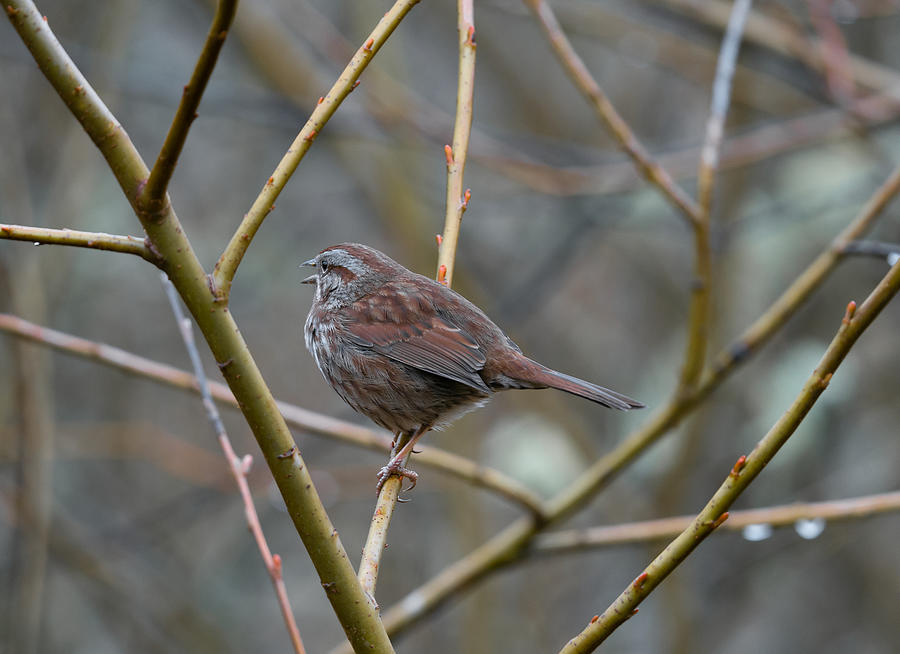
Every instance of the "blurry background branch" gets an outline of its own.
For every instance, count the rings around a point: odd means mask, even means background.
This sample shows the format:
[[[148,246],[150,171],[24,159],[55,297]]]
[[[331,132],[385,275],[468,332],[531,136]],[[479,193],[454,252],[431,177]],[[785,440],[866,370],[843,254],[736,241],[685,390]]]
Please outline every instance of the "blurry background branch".
[[[773,528],[795,526],[799,532],[803,529],[803,522],[820,522],[822,528],[828,523],[846,520],[862,519],[881,514],[900,511],[900,491],[860,497],[813,503],[799,503],[756,509],[730,512],[727,520],[716,531],[745,531],[748,527],[757,528],[765,535]],[[550,532],[537,536],[529,547],[529,556],[539,556],[581,551],[596,548],[657,541],[677,536],[693,521],[694,516],[679,516],[669,518],[582,529]],[[753,533],[746,534],[753,539]]]

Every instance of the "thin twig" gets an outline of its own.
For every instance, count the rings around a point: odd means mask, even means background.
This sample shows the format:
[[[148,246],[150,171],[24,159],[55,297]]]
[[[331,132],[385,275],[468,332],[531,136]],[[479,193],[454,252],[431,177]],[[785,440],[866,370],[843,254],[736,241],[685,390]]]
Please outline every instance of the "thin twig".
[[[473,0],[458,0],[458,37],[459,57],[456,113],[452,145],[445,148],[447,167],[447,187],[445,223],[439,247],[438,265],[436,274],[438,281],[451,286],[461,221],[470,199],[470,191],[463,192],[463,180],[472,122],[476,51]]]
[[[774,528],[791,526],[802,520],[825,520],[830,522],[864,518],[878,514],[900,511],[900,491],[853,498],[811,503],[798,503],[729,513],[729,518],[719,529],[727,531],[741,531],[750,525],[766,525]],[[606,526],[552,532],[537,536],[529,547],[528,556],[544,556],[638,543],[647,543],[677,536],[691,523],[695,516],[679,516],[667,518]]]
[[[633,615],[640,603],[713,531],[728,518],[728,509],[788,440],[827,387],[833,375],[859,337],[900,289],[900,262],[884,277],[858,309],[855,302],[849,302],[840,327],[816,368],[793,403],[749,454],[739,458],[725,480],[693,522],[668,545],[598,618],[594,620],[562,649],[560,654],[584,654],[592,651],[621,624]]]
[[[519,557],[541,526],[564,518],[592,497],[638,456],[673,428],[770,339],[823,282],[841,260],[840,251],[847,243],[863,234],[900,190],[900,166],[876,191],[854,219],[798,277],[770,307],[713,360],[713,364],[692,393],[672,400],[652,415],[648,421],[625,438],[620,445],[596,462],[568,488],[545,505],[545,523],[529,517],[520,519],[418,588],[383,614],[383,621],[389,634],[395,635],[422,619],[464,589],[469,588],[492,571]],[[346,652],[343,647],[334,652]]]
[[[138,256],[155,265],[159,264],[159,258],[152,251],[145,240],[139,237],[115,235],[105,233],[58,229],[42,228],[19,225],[0,224],[0,239],[5,239],[32,242],[36,245],[52,244],[119,252]]]
[[[232,23],[237,7],[237,0],[219,0],[209,31],[189,82],[184,88],[182,97],[163,145],[140,197],[139,201],[150,214],[158,211],[164,203],[167,189],[188,134],[189,128],[197,116],[196,112]]]
[[[840,254],[845,255],[864,256],[885,259],[889,265],[893,265],[900,256],[900,244],[877,241],[866,241],[859,240],[847,242],[840,250]]]
[[[826,70],[821,41],[808,36],[772,17],[753,10],[749,16],[745,32],[745,39],[753,44],[767,48],[781,55],[795,59],[817,72],[824,74]],[[847,65],[854,81],[869,89],[878,91],[900,100],[900,74],[890,68],[854,54],[848,54]],[[727,23],[732,4],[721,0],[643,0],[648,3],[663,5],[689,15],[706,24],[723,28]]]
[[[170,386],[199,393],[196,378],[189,372],[151,360],[115,347],[74,336],[29,322],[12,315],[0,313],[0,330],[28,340]],[[417,463],[492,492],[517,504],[532,514],[540,516],[542,509],[540,499],[518,482],[496,470],[443,450],[429,446],[419,446],[416,457]],[[278,409],[290,425],[313,434],[327,437],[381,453],[389,453],[391,449],[391,438],[385,434],[348,422],[340,420],[281,401],[276,401]],[[211,393],[216,401],[237,408],[237,402],[227,386],[216,382],[209,382]]]
[[[320,99],[317,106],[272,174],[266,182],[217,262],[214,271],[215,286],[220,298],[227,300],[235,273],[252,240],[265,218],[274,207],[275,201],[318,135],[343,101],[355,88],[362,73],[399,23],[419,0],[397,0],[391,9],[384,15],[363,45],[358,50],[328,93]]]
[[[552,10],[544,0],[523,0],[535,16],[548,39],[557,57],[577,87],[589,101],[597,114],[607,126],[621,147],[631,158],[643,176],[660,191],[680,212],[689,223],[693,224],[699,221],[700,210],[697,204],[648,153],[625,121],[618,113],[573,47],[563,32]]]
[[[810,20],[820,37],[820,45],[822,64],[829,92],[833,100],[841,107],[848,107],[854,98],[855,92],[855,85],[849,67],[849,55],[846,41],[831,12],[832,6],[831,0],[808,0]]]
[[[456,116],[454,127],[453,144],[445,148],[447,164],[447,202],[444,235],[438,239],[439,249],[437,280],[447,286],[451,284],[461,221],[471,195],[469,191],[462,193],[463,179],[472,121],[476,46],[474,40],[475,33],[473,0],[458,0],[458,26],[459,62]],[[392,476],[381,486],[363,552],[358,575],[361,584],[373,596],[382,554],[387,544],[388,527],[401,490],[403,478],[399,476]],[[404,433],[396,444],[396,452],[400,449],[409,435]]]
[[[730,100],[732,81],[743,29],[752,0],[735,0],[718,58],[713,86],[710,114],[707,124],[698,170],[698,191],[699,211],[698,220],[694,222],[694,278],[689,306],[685,355],[677,393],[683,393],[695,386],[703,372],[708,344],[712,274],[712,265],[709,238],[713,188],[726,117]]]
[[[173,313],[193,367],[205,411],[222,449],[243,501],[246,521],[256,543],[272,583],[294,651],[298,654],[306,654],[292,611],[283,578],[281,559],[279,555],[272,555],[262,529],[254,504],[247,480],[247,474],[252,463],[252,456],[248,454],[240,460],[235,453],[209,389],[209,385],[194,338],[191,319],[185,316],[182,310],[176,290],[164,273],[161,279]]]

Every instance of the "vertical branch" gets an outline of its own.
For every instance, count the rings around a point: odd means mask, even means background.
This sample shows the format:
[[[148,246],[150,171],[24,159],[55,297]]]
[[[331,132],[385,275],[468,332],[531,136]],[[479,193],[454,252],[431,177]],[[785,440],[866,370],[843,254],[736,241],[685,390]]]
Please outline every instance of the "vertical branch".
[[[695,245],[694,280],[689,308],[688,333],[684,362],[679,383],[679,392],[683,393],[694,388],[699,380],[705,365],[709,328],[712,267],[709,237],[711,210],[714,181],[729,103],[733,76],[742,33],[751,5],[751,0],[735,0],[719,54],[714,82],[710,112],[698,170],[698,193],[699,209],[698,220],[693,224]]]
[[[471,195],[467,189],[463,194],[463,179],[472,121],[475,66],[476,53],[473,0],[458,0],[458,25],[459,61],[457,103],[452,146],[445,146],[447,166],[447,192],[445,225],[440,243],[437,272],[438,281],[450,286],[452,282],[453,271],[461,221]]]
[[[402,486],[403,478],[399,476],[391,476],[384,482],[378,496],[367,539],[365,543],[359,568],[358,577],[363,588],[369,595],[374,596],[381,559],[384,550],[387,546],[387,533],[399,496]],[[391,459],[409,441],[411,434],[403,433],[396,440],[390,454]],[[400,464],[405,466],[409,457]]]
[[[279,555],[272,555],[262,529],[247,481],[247,476],[253,459],[249,454],[240,460],[235,453],[211,394],[210,388],[194,338],[191,320],[185,316],[180,306],[176,290],[165,274],[161,274],[161,280],[192,365],[202,399],[204,409],[216,435],[237,485],[244,505],[245,518],[259,550],[273,586],[295,654],[305,654],[303,643],[291,609],[282,573],[282,563]]]
[[[445,146],[448,172],[447,183],[447,203],[444,234],[438,237],[439,249],[437,280],[447,285],[451,283],[461,221],[471,195],[470,190],[462,194],[463,177],[472,123],[476,45],[474,41],[474,17],[473,0],[458,0],[458,22],[459,64],[457,98],[457,108],[452,146]],[[388,527],[402,486],[402,477],[392,476],[385,481],[380,490],[363,553],[358,576],[363,587],[370,595],[374,594],[381,557],[386,544]],[[393,451],[399,451],[410,434],[400,434]]]
[[[190,126],[197,115],[196,111],[216,63],[219,54],[224,43],[237,8],[237,0],[219,0],[214,17],[201,52],[189,82],[184,88],[183,95],[163,145],[140,197],[139,201],[149,213],[160,210],[164,203],[164,197],[186,139]]]

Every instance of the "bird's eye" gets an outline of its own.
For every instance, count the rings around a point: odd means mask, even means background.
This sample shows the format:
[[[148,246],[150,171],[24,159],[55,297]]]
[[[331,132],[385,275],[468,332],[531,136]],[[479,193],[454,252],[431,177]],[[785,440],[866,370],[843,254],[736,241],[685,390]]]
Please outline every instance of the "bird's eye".
[[[326,273],[330,267],[328,262],[322,260],[319,265],[322,272],[322,273]]]

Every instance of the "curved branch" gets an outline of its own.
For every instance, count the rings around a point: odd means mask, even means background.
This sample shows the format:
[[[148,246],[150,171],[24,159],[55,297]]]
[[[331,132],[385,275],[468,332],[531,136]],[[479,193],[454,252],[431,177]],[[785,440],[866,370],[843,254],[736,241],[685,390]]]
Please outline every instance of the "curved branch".
[[[119,369],[125,372],[184,390],[199,392],[195,377],[188,372],[140,356],[112,346],[81,338],[35,324],[12,315],[0,313],[0,330],[45,346]],[[496,470],[443,450],[428,446],[420,446],[421,450],[416,456],[417,463],[497,494],[519,505],[530,513],[539,516],[543,511],[540,499],[515,480]],[[291,426],[313,434],[324,436],[373,451],[383,453],[391,451],[391,438],[371,429],[316,413],[282,401],[276,401],[277,408]],[[237,408],[238,404],[232,392],[223,383],[209,382],[211,393],[216,401]]]
[[[196,116],[196,112],[225,40],[237,9],[237,0],[219,0],[214,17],[201,52],[189,82],[184,88],[182,98],[162,147],[139,200],[148,212],[152,213],[161,209],[164,204],[163,199],[187,137],[189,129]]]
[[[266,183],[217,261],[213,275],[216,291],[222,299],[227,299],[235,273],[252,240],[265,218],[274,207],[275,201],[322,129],[343,101],[355,88],[362,73],[399,23],[419,0],[397,0],[393,6],[381,19],[366,41],[357,51],[329,92],[323,97]]]
[[[641,174],[663,194],[680,212],[691,225],[699,222],[700,210],[698,205],[649,154],[616,110],[574,49],[562,30],[554,13],[545,0],[524,0],[548,38],[555,54],[576,86],[592,105],[596,113],[606,125],[621,147],[631,158]]]
[[[133,236],[123,236],[104,233],[80,231],[67,229],[58,229],[42,228],[19,225],[0,224],[0,239],[4,239],[31,242],[36,245],[49,244],[62,245],[130,254],[138,256],[155,265],[160,265],[159,258],[148,245],[145,239]]]

